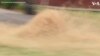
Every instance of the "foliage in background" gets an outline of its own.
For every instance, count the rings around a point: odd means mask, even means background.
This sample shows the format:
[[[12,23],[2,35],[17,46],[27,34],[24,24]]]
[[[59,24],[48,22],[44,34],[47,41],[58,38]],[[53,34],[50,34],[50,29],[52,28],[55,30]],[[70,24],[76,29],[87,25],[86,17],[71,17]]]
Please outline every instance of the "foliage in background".
[[[16,7],[15,6],[18,4],[12,2],[16,2],[16,0],[1,0],[1,7],[8,9],[12,9]]]
[[[20,4],[22,3],[18,4],[17,4],[15,8],[15,9],[23,11],[24,9],[24,4]]]

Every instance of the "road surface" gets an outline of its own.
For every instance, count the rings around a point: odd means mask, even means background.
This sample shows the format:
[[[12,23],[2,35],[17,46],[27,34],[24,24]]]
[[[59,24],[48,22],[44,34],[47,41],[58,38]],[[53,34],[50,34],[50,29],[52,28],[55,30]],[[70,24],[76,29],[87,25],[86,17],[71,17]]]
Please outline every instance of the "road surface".
[[[27,15],[23,13],[9,10],[3,9],[0,8],[0,22],[6,22],[18,24],[22,24],[25,23],[30,20],[33,16],[34,15]]]

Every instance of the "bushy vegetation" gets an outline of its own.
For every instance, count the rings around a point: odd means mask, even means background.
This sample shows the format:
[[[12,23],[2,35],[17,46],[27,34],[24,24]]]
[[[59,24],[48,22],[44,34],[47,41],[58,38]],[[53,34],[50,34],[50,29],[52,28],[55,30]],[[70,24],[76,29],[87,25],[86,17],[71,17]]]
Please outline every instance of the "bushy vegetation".
[[[1,7],[8,9],[12,9],[16,7],[15,6],[18,4],[12,2],[15,2],[17,0],[1,0]]]

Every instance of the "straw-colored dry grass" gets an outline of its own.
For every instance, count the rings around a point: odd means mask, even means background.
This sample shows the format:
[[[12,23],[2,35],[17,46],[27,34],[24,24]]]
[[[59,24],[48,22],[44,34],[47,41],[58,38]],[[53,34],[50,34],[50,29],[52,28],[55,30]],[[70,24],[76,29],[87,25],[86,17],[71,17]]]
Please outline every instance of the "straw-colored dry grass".
[[[0,28],[0,33],[1,33],[3,34],[0,34],[5,36],[1,37],[0,38],[0,43],[3,45],[13,46],[20,47],[35,48],[39,48],[45,50],[45,49],[48,50],[46,49],[53,50],[51,49],[56,50],[60,50],[65,49],[70,47],[71,48],[98,48],[100,47],[99,43],[100,45],[100,37],[99,39],[100,35],[99,36],[100,32],[100,28],[99,25],[100,23],[98,23],[99,21],[99,19],[94,19],[90,16],[88,16],[88,13],[83,13],[83,15],[81,15],[78,13],[76,14],[68,12],[65,13],[65,11],[55,10],[48,10],[44,11],[38,14],[30,21],[25,25],[24,25],[20,27],[15,27],[7,25],[0,25],[3,28]],[[100,18],[99,16],[98,18]],[[3,33],[1,32],[5,32]]]
[[[59,12],[55,10],[47,10],[42,12],[37,15],[25,25],[22,27],[20,29],[18,33],[20,35],[23,37],[26,37],[31,38],[29,37],[36,38],[38,36],[42,37],[40,36],[42,35],[46,35],[44,36],[48,35],[47,36],[49,35],[50,36],[58,34],[57,35],[60,33],[60,35],[62,31],[63,33],[66,29],[66,24],[65,17],[64,17],[62,12]]]

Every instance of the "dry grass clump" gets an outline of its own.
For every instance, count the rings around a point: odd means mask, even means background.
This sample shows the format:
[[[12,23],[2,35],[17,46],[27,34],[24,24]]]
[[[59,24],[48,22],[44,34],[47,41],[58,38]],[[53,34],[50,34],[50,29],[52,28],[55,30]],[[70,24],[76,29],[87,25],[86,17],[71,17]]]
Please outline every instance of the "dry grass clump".
[[[3,37],[1,38],[0,36],[0,43],[11,46],[25,47],[34,48],[32,47],[43,49],[61,49],[69,47],[74,48],[95,48],[100,46],[100,45],[98,45],[100,42],[100,37],[99,39],[100,35],[99,36],[100,32],[100,27],[98,26],[100,23],[94,22],[94,20],[93,20],[87,15],[84,16],[84,13],[83,15],[71,14],[68,12],[65,13],[64,11],[54,10],[47,10],[43,11],[36,15],[34,18],[24,25],[20,27],[14,28],[11,26],[7,26],[1,25],[4,26],[2,29],[0,28],[0,31],[5,33],[6,31],[9,36],[7,37]],[[10,31],[13,31],[11,34]],[[3,29],[7,29],[5,30],[1,30]],[[10,30],[7,30],[8,28]],[[10,35],[8,34],[9,32],[10,34]],[[96,24],[97,26],[94,25]],[[2,35],[1,32],[0,34]]]
[[[46,10],[36,15],[34,18],[21,28],[18,34],[23,37],[28,37],[41,36],[48,36],[49,35],[50,36],[60,34],[64,32],[66,28],[65,24],[66,24],[65,18],[62,12],[55,10]]]

